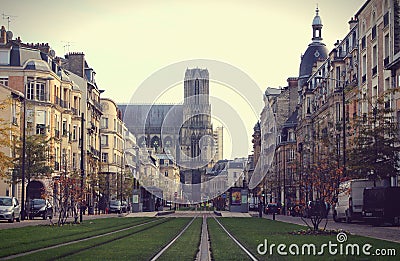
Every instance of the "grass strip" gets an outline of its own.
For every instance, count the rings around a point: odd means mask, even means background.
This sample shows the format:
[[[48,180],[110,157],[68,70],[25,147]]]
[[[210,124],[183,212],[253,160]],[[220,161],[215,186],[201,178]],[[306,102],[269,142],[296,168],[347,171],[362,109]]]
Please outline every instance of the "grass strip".
[[[248,249],[260,259],[277,260],[366,260],[399,260],[392,256],[381,256],[377,259],[377,256],[367,256],[362,254],[362,246],[367,243],[372,245],[371,253],[378,249],[395,249],[397,254],[400,255],[400,244],[371,238],[353,235],[347,235],[347,241],[340,243],[337,240],[336,235],[305,235],[299,234],[293,235],[288,232],[298,231],[301,229],[306,229],[306,227],[277,221],[255,218],[219,218],[219,220],[232,235],[236,238]],[[329,244],[329,240],[333,244],[337,244],[338,253],[335,255],[331,255],[327,247],[323,250],[323,255],[309,255],[308,253],[302,254],[302,246],[306,244],[312,244],[316,246],[316,253],[320,252],[322,244]],[[357,244],[360,248],[360,255],[356,255],[349,252],[346,256],[346,246],[350,244]],[[266,239],[268,243],[268,250],[266,254],[262,255],[257,252],[257,248],[259,244],[264,244]],[[294,255],[289,252],[289,247],[292,243],[300,247],[300,255]],[[279,255],[277,251],[277,247],[280,243],[286,245],[287,256]],[[276,244],[271,255],[270,249],[271,244]],[[340,245],[342,245],[344,250],[344,254],[340,254]]]
[[[0,247],[0,257],[3,257],[11,255],[30,251],[63,243],[89,237],[95,235],[109,232],[124,228],[150,220],[150,218],[108,218],[106,219],[97,219],[86,221],[81,224],[70,224],[62,226],[63,227],[42,225],[38,226],[30,226],[21,228],[9,229],[0,231],[0,238],[7,238],[7,241],[3,241]]]
[[[103,245],[107,245],[111,242],[116,242],[121,241],[118,239],[124,239],[133,235],[138,237],[142,232],[165,223],[169,223],[171,219],[165,218],[161,219],[158,219],[154,222],[130,229],[109,235],[91,239],[77,243],[59,247],[52,249],[42,251],[28,255],[22,256],[13,260],[52,260],[65,258],[68,259],[73,259],[74,256],[87,252],[91,253],[91,259],[95,258],[98,259],[103,259],[103,256],[99,254],[94,250]],[[112,252],[108,247],[108,251]]]
[[[207,223],[209,232],[212,260],[251,260],[246,254],[225,232],[213,218],[207,218]]]
[[[62,260],[93,260],[93,256],[94,254],[104,260],[148,260],[164,247],[167,244],[184,228],[192,218],[169,218],[170,221],[141,232],[122,239],[113,241],[103,245],[63,258]]]
[[[193,222],[181,236],[181,237],[176,240],[173,245],[162,254],[158,260],[165,260],[163,261],[172,260],[195,260],[199,248],[201,233],[202,218],[196,218]]]

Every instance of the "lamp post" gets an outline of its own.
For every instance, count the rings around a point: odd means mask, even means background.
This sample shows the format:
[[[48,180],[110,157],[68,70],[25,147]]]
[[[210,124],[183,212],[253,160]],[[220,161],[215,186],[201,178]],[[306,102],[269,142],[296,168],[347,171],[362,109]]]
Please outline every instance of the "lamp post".
[[[26,95],[24,95],[23,106],[23,123],[22,132],[23,130],[22,136],[23,134],[22,141],[22,164],[21,168],[22,184],[22,188],[21,203],[22,207],[21,212],[22,210],[21,220],[25,220],[25,172],[25,164],[26,144]]]

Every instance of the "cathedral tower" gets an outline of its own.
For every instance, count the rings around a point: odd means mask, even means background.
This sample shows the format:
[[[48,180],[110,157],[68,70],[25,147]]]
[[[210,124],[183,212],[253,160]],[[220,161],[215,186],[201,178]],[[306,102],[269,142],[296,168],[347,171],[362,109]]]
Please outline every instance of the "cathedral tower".
[[[211,106],[209,102],[209,74],[207,69],[194,68],[196,69],[186,69],[184,80],[184,93],[183,116],[183,123],[180,132],[180,147],[181,151],[180,156],[181,165],[184,167],[183,174],[186,184],[201,184],[201,175],[205,172],[205,168],[213,157],[213,131],[211,121]],[[200,189],[192,190],[192,199],[196,201],[200,199]]]

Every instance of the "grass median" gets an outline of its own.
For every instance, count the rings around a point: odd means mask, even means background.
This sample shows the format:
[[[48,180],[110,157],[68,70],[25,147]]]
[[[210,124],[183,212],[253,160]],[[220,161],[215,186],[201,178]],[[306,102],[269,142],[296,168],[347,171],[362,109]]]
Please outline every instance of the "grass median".
[[[306,229],[306,227],[277,221],[255,218],[219,218],[220,221],[228,231],[230,231],[241,243],[261,260],[336,260],[397,260],[400,253],[400,244],[371,238],[347,234],[347,240],[343,242],[337,242],[337,234],[327,235],[316,235],[290,234],[293,232]],[[395,250],[397,256],[381,256],[377,257],[375,253],[375,249]],[[364,255],[361,248],[366,244],[373,246],[368,251],[371,255]],[[287,252],[286,256],[278,253],[278,247],[279,243],[287,247],[282,252]],[[266,253],[259,254],[257,248],[261,243],[260,252],[266,251]],[[337,246],[332,245],[331,252],[329,250],[329,241]],[[356,245],[358,245],[360,255],[357,255]],[[312,246],[316,245],[315,256]],[[333,256],[334,250],[337,249],[337,253]],[[271,244],[275,245],[271,251]],[[296,246],[299,246],[298,254]],[[328,244],[323,248],[323,244]],[[319,251],[322,255],[317,255]],[[304,254],[302,253],[304,245]],[[263,248],[266,244],[267,248]]]
[[[196,218],[193,222],[182,235],[181,237],[177,239],[171,247],[163,253],[158,260],[195,260],[199,247],[200,242],[202,218]]]
[[[150,220],[150,218],[107,218],[105,219],[96,219],[85,221],[81,224],[68,224],[61,227],[48,225],[30,226],[19,228],[0,230],[0,238],[4,239],[0,245],[0,257],[26,252],[51,246],[67,242],[85,238],[95,235],[102,234],[124,228]]]
[[[104,260],[148,260],[157,253],[168,243],[190,222],[191,218],[168,218],[169,221],[132,235],[103,244],[61,259],[62,260],[93,260],[94,258]]]
[[[211,247],[212,251],[211,253],[213,260],[249,260],[249,258],[243,251],[225,232],[214,219],[208,217],[207,221],[209,233]],[[242,218],[237,220],[243,220]]]

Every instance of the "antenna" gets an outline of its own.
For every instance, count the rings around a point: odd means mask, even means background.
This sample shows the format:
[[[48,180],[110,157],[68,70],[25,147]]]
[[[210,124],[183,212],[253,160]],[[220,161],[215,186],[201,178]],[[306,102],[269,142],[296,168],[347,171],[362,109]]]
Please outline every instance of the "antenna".
[[[2,13],[2,18],[3,20],[7,20],[7,29],[9,32],[9,26],[11,21],[11,17],[16,17],[18,16],[10,15]]]
[[[63,46],[64,50],[64,54],[69,53],[70,51],[69,47],[75,42],[66,41],[62,41],[60,42],[65,43]]]

